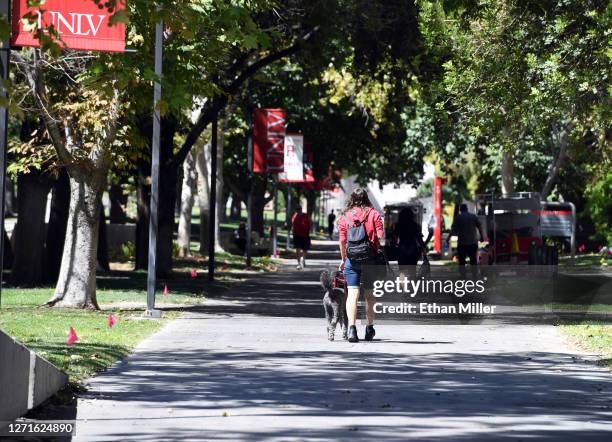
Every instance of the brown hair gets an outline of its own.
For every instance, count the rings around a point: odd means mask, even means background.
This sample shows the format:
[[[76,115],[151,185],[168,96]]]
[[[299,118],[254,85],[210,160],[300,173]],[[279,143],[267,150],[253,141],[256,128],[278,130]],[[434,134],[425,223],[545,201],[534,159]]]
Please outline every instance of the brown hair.
[[[346,204],[345,211],[347,211],[353,208],[358,207],[362,208],[367,207],[372,207],[372,205],[367,192],[366,188],[357,187],[351,194]]]

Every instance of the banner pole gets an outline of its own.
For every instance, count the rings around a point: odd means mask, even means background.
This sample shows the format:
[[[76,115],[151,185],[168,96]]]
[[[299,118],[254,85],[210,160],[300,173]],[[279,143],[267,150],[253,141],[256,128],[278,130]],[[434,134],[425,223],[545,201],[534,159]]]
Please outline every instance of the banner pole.
[[[155,71],[157,78],[154,85],[153,132],[152,139],[151,178],[150,214],[149,231],[148,271],[147,278],[147,309],[144,315],[154,317],[161,317],[161,312],[155,309],[156,267],[157,248],[158,214],[159,182],[160,160],[160,147],[161,115],[158,105],[162,97],[162,92],[161,79],[163,71],[163,32],[164,24],[162,19],[156,24],[155,47]]]
[[[273,257],[278,257],[277,227],[278,211],[278,176],[276,176],[274,184],[273,207],[273,213],[274,213],[273,217],[272,238],[272,253]]]
[[[213,117],[211,127],[211,163],[210,186],[209,209],[210,218],[209,225],[209,239],[208,262],[208,281],[214,281],[215,263],[215,237],[217,218],[216,206],[217,200],[217,170],[218,166],[217,162],[218,148],[218,111],[216,98],[213,98],[212,106],[213,108]]]
[[[251,242],[253,239],[252,231],[253,229],[253,220],[251,216],[253,205],[253,198],[252,194],[253,184],[253,175],[252,168],[249,168],[248,175],[247,179],[249,184],[247,195],[247,240],[245,252],[246,252],[246,265],[247,269],[251,267],[252,261],[252,257]],[[249,133],[249,137],[247,143],[247,149],[249,158],[253,158],[253,139],[251,133]]]
[[[6,170],[6,153],[8,134],[8,119],[9,111],[7,106],[0,107],[0,206],[0,308],[2,304],[2,288],[4,260],[4,247],[5,215]],[[10,50],[10,41],[4,41],[0,49],[0,67],[2,79],[6,82],[9,78]],[[6,16],[9,22],[9,27],[11,22],[11,0],[0,0],[0,14]],[[8,100],[8,92],[3,86],[0,95]]]
[[[291,227],[292,229],[291,222],[292,215],[291,204],[291,184],[287,182],[287,203],[286,214],[287,212],[286,219],[287,231],[286,246],[286,250],[289,251],[291,247]]]

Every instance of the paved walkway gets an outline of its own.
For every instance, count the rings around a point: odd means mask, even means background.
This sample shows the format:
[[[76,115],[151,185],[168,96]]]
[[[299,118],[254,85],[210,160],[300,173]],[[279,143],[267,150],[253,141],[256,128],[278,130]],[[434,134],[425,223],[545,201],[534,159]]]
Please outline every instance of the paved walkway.
[[[299,272],[286,265],[280,273],[261,275],[210,301],[201,310],[189,312],[140,345],[134,355],[89,382],[89,395],[78,400],[76,440],[91,441],[127,440],[148,441],[191,440],[406,440],[523,440],[534,439],[583,441],[612,439],[612,375],[589,361],[587,356],[571,350],[553,326],[509,326],[379,325],[375,342],[351,344],[343,341],[327,342],[317,279],[320,270],[336,264],[328,250],[310,261],[307,270]],[[319,249],[332,245],[318,244]]]

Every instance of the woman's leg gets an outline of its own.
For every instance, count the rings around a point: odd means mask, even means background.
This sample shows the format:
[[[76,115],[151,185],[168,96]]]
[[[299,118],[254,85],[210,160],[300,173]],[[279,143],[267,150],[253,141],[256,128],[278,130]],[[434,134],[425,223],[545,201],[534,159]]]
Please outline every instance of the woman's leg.
[[[376,299],[373,295],[373,293],[371,289],[367,289],[365,297],[366,297],[366,313],[368,324],[369,325],[373,325],[374,323],[374,304],[376,303]]]
[[[359,291],[360,291],[359,287],[348,287],[348,293],[346,305],[346,310],[348,318],[348,325],[353,327],[356,323],[357,315],[357,305],[359,297]]]

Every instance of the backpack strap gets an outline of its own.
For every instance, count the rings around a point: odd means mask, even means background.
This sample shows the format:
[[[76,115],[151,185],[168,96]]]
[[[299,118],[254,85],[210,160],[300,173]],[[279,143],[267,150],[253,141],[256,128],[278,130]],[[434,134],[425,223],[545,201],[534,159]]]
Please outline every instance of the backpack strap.
[[[359,218],[354,208],[350,210],[353,216],[353,219],[351,220],[347,218],[353,225],[359,226],[365,224],[365,223],[367,219],[368,213],[366,209],[362,209],[364,213],[363,214],[363,218],[361,221]]]

